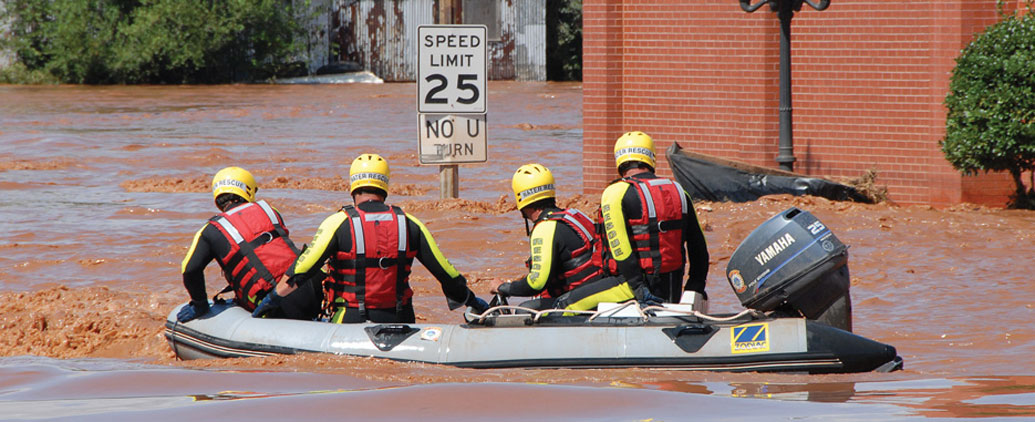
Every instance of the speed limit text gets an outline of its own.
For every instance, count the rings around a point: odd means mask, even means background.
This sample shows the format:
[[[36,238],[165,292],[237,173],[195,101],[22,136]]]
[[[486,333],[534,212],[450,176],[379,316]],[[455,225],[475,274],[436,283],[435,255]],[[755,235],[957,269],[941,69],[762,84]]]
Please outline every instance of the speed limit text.
[[[475,48],[481,46],[481,39],[478,35],[451,34],[449,35],[426,35],[424,38],[424,47],[432,47],[437,48],[441,47],[454,48]],[[475,54],[443,54],[431,54],[429,65],[432,67],[464,67],[471,66]]]

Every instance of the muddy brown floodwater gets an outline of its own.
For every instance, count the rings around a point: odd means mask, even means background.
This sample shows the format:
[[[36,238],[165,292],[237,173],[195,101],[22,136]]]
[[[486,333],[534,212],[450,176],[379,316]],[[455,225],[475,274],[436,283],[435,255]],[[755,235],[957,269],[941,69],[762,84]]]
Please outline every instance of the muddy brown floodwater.
[[[350,161],[361,152],[376,152],[388,158],[392,173],[391,201],[423,219],[452,263],[466,275],[477,293],[487,295],[490,278],[521,276],[527,246],[522,220],[508,199],[510,174],[521,164],[538,161],[555,171],[561,202],[592,213],[598,198],[581,195],[581,86],[576,84],[498,82],[489,84],[489,163],[461,166],[461,199],[438,200],[437,167],[417,165],[414,85],[95,87],[0,87],[0,420],[209,420],[216,411],[226,420],[342,419],[411,420],[560,420],[733,420],[781,417],[794,420],[1035,417],[1035,382],[1032,275],[1035,213],[963,205],[947,208],[845,203],[810,197],[771,196],[751,203],[695,203],[712,254],[708,288],[714,312],[733,312],[741,309],[723,274],[730,255],[747,234],[772,215],[793,206],[812,212],[849,246],[856,333],[897,347],[907,369],[892,374],[800,375],[697,373],[627,369],[551,370],[476,370],[360,358],[304,355],[210,361],[177,362],[161,334],[168,311],[187,299],[178,270],[193,233],[215,212],[208,189],[209,177],[222,166],[241,165],[257,175],[261,196],[282,211],[296,241],[308,242],[321,220],[349,200],[343,179]],[[419,265],[413,276],[418,322],[459,323],[461,314],[448,311],[435,281]],[[206,272],[212,294],[224,284],[214,263]]]

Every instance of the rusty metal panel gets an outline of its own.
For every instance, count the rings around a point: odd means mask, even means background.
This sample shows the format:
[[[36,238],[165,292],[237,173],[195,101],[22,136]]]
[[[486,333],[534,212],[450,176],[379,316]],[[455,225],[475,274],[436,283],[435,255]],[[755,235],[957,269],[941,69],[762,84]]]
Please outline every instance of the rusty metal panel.
[[[500,41],[488,42],[490,63],[489,70],[489,79],[498,80],[519,80],[542,81],[546,79],[546,55],[545,0],[501,0],[500,15]]]
[[[338,49],[331,55],[341,60],[354,61],[386,81],[413,81],[416,76],[416,28],[420,25],[436,23],[435,16],[440,0],[334,0],[338,6],[332,13],[332,49]],[[500,0],[499,15],[500,40],[488,42],[488,80],[523,80],[542,81],[546,79],[546,55],[545,0]]]
[[[507,14],[513,14],[514,23],[513,27],[514,49],[511,53],[514,69],[515,79],[529,81],[546,81],[546,43],[545,0],[512,0],[514,7],[506,8],[502,11],[505,22]]]
[[[434,8],[435,0],[405,0],[395,1],[373,0],[338,0],[340,5],[338,10],[340,26],[338,44],[341,50],[340,57],[345,60],[355,61],[386,81],[413,81],[416,74],[416,46],[417,26],[434,23]]]

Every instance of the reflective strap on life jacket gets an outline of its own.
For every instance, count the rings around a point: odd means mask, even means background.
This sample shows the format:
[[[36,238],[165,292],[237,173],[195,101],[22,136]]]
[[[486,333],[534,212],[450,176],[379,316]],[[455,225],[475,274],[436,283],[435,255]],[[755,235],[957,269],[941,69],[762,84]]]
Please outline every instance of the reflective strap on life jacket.
[[[397,267],[396,272],[396,309],[399,313],[402,309],[407,278],[407,274],[405,270],[406,262],[406,255],[408,243],[407,232],[407,219],[405,213],[398,207],[392,205],[392,209],[395,214],[397,222],[398,242],[396,263]]]
[[[681,208],[682,214],[686,214],[688,211],[688,204],[686,196],[685,191],[682,187],[678,182],[667,179],[662,179],[652,179],[647,181],[648,185],[654,186],[672,184],[675,186],[678,192],[681,203]],[[650,198],[649,190],[647,192],[647,197]],[[650,208],[653,209],[653,202]]]
[[[593,239],[594,236],[592,232],[575,218],[569,214],[565,214],[564,217],[565,220],[581,231],[585,239]],[[591,219],[580,211],[576,210],[571,210],[575,213],[578,213],[585,217],[589,221],[593,221]]]
[[[361,218],[358,213],[354,208],[347,208],[346,212],[350,217],[353,229],[353,237],[355,241],[356,251],[355,251],[357,255],[365,255],[365,237]]]
[[[688,205],[687,196],[686,192],[681,185],[677,182],[672,182],[676,186],[679,196],[681,202],[681,206],[682,214],[687,214],[689,206]]]
[[[647,185],[641,182],[633,182],[639,189],[645,199],[645,201],[648,212],[647,218],[650,220],[656,219],[656,210],[654,204],[653,199],[651,195],[650,190]]]
[[[244,238],[236,228],[225,217],[219,216],[212,221],[217,224],[218,224],[222,227],[224,231],[230,235],[232,239],[235,244],[240,244],[244,242]]]
[[[276,213],[268,203],[262,199],[254,203],[263,209],[265,213],[274,227],[274,233],[277,235],[270,239],[271,240],[277,237],[283,237],[288,246],[296,255],[300,255],[301,251],[296,246],[287,235],[287,232],[280,223]]]
[[[365,236],[362,221],[358,211],[353,206],[347,206],[342,208],[350,218],[353,230],[353,237],[357,262],[365,261]],[[362,315],[366,318],[365,297],[365,266],[358,266],[355,271],[354,277],[355,287],[355,294],[358,308]]]
[[[269,219],[274,226],[278,226],[279,222],[277,217],[271,206],[263,200],[261,200],[254,203],[262,209]]]

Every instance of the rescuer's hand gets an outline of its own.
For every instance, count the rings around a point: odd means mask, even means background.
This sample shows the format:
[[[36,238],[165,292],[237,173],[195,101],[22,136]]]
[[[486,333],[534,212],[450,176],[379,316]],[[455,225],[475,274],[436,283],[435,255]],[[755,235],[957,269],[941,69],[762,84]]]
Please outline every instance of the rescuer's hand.
[[[281,307],[282,296],[278,294],[276,289],[272,289],[260,302],[252,313],[252,318],[258,318],[263,317],[270,312]]]
[[[208,300],[200,302],[192,301],[181,308],[177,315],[177,319],[180,323],[184,323],[190,321],[206,314],[209,310]]]
[[[664,300],[652,294],[647,286],[644,285],[634,290],[634,295],[636,300],[643,306],[660,306]]]
[[[488,303],[484,300],[472,294],[469,297],[465,305],[469,307],[471,312],[477,314],[481,314],[485,312],[489,307]]]

